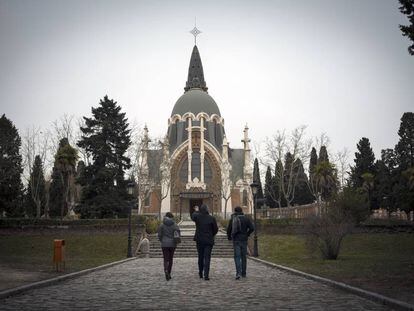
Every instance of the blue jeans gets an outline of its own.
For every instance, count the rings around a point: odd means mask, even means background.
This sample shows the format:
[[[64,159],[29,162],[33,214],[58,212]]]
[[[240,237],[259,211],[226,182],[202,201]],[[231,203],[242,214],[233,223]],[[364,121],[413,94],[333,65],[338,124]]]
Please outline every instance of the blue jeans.
[[[236,269],[236,274],[239,276],[246,276],[246,265],[247,245],[247,241],[233,241],[234,253],[234,258]]]
[[[209,275],[210,265],[211,256],[213,245],[209,244],[197,243],[198,259],[199,273],[203,274],[205,278],[207,277],[208,279]]]

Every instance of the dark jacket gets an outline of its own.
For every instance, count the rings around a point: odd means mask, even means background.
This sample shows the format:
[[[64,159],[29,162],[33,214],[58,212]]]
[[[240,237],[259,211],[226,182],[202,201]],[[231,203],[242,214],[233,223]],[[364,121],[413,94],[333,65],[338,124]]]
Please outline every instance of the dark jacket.
[[[194,239],[197,243],[203,244],[214,245],[214,236],[218,233],[218,228],[217,223],[215,218],[209,214],[206,207],[201,206],[199,212],[194,212],[191,217],[194,222],[195,222],[196,226],[196,230],[195,234]]]
[[[158,231],[158,239],[159,239],[161,243],[161,247],[176,247],[176,243],[174,241],[174,231],[180,231],[179,227],[176,224],[173,219],[164,216],[163,223],[159,226]]]
[[[249,236],[254,230],[254,226],[250,218],[245,215],[242,213],[234,213],[231,217],[227,229],[227,235],[229,240],[240,241],[247,241]],[[241,231],[237,233],[236,233],[234,237],[232,237],[232,227],[233,217],[239,217],[241,225]]]

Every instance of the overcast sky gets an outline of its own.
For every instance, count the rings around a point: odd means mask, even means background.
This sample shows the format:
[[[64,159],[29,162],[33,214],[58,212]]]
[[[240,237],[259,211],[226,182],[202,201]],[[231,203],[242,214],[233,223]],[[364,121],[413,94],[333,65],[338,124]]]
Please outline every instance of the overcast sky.
[[[226,122],[225,127],[231,147],[241,147],[243,125],[248,122],[253,140],[260,141],[281,129],[290,129],[303,124],[308,125],[308,134],[313,137],[325,131],[331,139],[331,152],[347,147],[352,151],[351,162],[357,141],[364,136],[369,138],[378,158],[381,149],[395,146],[398,139],[397,132],[402,112],[414,110],[414,57],[407,53],[409,41],[401,35],[398,25],[409,23],[398,9],[398,1],[387,0],[309,1],[71,1],[0,1],[0,114],[5,113],[21,131],[32,125],[50,127],[51,122],[66,113],[78,116],[90,116],[91,106],[96,106],[105,94],[119,102],[130,120],[147,123],[152,135],[165,135],[168,119],[176,100],[182,95],[194,40],[189,31],[193,28],[196,15],[198,28],[203,32],[197,39],[209,93],[216,101]]]

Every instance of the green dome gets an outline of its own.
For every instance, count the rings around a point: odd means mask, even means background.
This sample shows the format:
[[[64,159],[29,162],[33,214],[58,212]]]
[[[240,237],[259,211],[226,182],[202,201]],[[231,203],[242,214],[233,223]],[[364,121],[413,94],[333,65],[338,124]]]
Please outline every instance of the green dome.
[[[200,89],[196,89],[192,88],[181,96],[177,101],[172,111],[171,117],[176,114],[181,115],[181,116],[188,112],[192,112],[195,116],[196,115],[201,112],[207,113],[210,116],[214,114],[221,116],[219,109],[216,103],[212,97],[206,92]]]

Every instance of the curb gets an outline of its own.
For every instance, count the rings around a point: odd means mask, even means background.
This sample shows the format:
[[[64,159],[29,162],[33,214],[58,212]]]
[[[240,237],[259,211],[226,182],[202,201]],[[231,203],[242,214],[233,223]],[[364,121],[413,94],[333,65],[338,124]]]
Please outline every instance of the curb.
[[[135,257],[133,258],[129,258],[99,266],[79,271],[48,279],[32,283],[14,288],[2,291],[0,291],[0,299],[4,299],[9,297],[14,296],[33,289],[40,288],[56,284],[60,282],[78,277],[84,275],[100,270],[101,270],[120,264],[133,260],[138,259]]]
[[[280,265],[269,262],[264,260],[249,256],[249,259],[261,263],[265,265],[285,271],[289,273],[293,274],[325,284],[351,293],[384,305],[397,309],[397,310],[412,311],[414,310],[414,305],[408,303],[384,296],[380,294],[362,289],[357,287],[351,286],[344,283],[321,277],[311,274],[306,273],[295,269]]]

